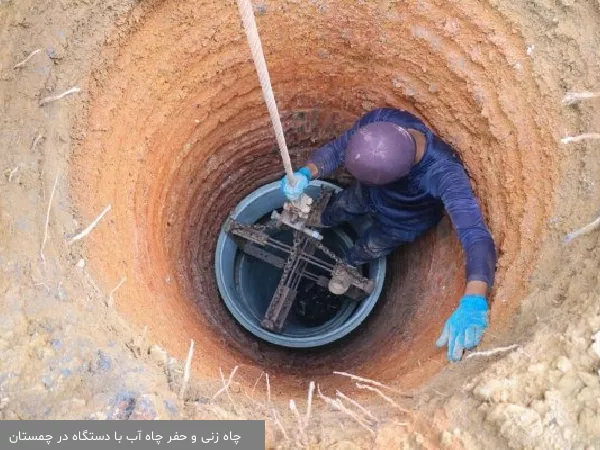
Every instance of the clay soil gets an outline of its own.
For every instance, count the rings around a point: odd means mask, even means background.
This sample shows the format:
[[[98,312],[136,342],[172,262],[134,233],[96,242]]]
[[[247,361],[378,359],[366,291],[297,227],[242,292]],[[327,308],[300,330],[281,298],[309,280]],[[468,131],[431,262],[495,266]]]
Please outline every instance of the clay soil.
[[[236,325],[219,298],[214,275],[214,251],[219,230],[229,211],[250,191],[283,175],[278,153],[234,1],[75,1],[45,2],[0,0],[0,94],[3,98],[0,131],[0,294],[0,418],[265,418],[268,447],[399,448],[600,448],[600,303],[598,299],[596,232],[565,243],[565,235],[595,219],[600,209],[596,181],[600,173],[597,139],[562,144],[561,138],[600,131],[597,97],[567,105],[561,101],[568,92],[599,91],[600,7],[596,1],[375,1],[255,1],[257,21],[294,165],[301,165],[311,150],[336,136],[364,112],[376,107],[395,107],[412,111],[455,148],[466,167],[499,251],[490,328],[478,351],[501,351],[471,356],[451,366],[433,343],[461,294],[464,283],[463,253],[449,220],[389,259],[386,287],[375,311],[357,332],[328,348],[306,351],[283,350],[255,340]],[[307,388],[312,380],[332,399],[338,389],[368,409],[369,414],[343,399],[355,416],[337,410],[316,394],[309,424],[300,427],[287,404],[294,398],[303,414]],[[333,372],[349,372],[384,383],[385,397]],[[191,382],[179,398],[182,368],[192,338],[195,343]],[[212,396],[221,388],[220,370],[226,378],[237,365],[229,395]],[[86,237],[71,241],[105,209],[106,213]],[[42,100],[74,87],[81,91],[40,106]],[[126,400],[136,406],[126,412],[119,406]],[[338,173],[332,180],[344,184],[346,174]],[[39,48],[23,65],[14,67]]]

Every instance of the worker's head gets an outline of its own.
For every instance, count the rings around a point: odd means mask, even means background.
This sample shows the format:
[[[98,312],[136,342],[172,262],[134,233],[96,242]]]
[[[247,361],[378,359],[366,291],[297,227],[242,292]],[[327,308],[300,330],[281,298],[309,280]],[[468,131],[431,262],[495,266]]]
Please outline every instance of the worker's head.
[[[359,128],[349,142],[345,153],[345,167],[359,182],[369,185],[381,185],[391,183],[408,174],[415,160],[416,150],[416,142],[407,130],[391,122],[374,122]]]

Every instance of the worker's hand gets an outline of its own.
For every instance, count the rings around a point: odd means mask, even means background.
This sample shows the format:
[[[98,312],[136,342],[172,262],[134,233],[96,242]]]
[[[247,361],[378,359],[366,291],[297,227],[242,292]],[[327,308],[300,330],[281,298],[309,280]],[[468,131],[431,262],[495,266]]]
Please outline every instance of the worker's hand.
[[[287,175],[282,178],[281,183],[281,188],[284,194],[288,200],[293,201],[298,200],[310,182],[312,176],[309,168],[303,167],[294,173],[295,183],[294,187],[291,185],[287,176]]]
[[[484,332],[488,325],[488,305],[485,297],[481,295],[466,294],[461,299],[458,306],[446,322],[442,334],[435,343],[439,348],[448,344],[447,355],[448,361],[459,361],[462,357],[463,349],[470,349],[478,345]]]

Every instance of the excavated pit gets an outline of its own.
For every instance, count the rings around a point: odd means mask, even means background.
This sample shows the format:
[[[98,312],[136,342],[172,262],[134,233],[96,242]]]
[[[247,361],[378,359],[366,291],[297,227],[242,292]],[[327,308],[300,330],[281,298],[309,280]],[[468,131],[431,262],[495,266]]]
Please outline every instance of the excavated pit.
[[[242,364],[249,381],[265,370],[270,372],[276,388],[286,392],[303,389],[307,380],[331,376],[333,370],[356,372],[405,389],[419,385],[444,365],[444,355],[433,344],[447,316],[457,303],[465,283],[462,250],[448,220],[414,244],[394,254],[388,261],[387,283],[376,308],[358,331],[324,349],[290,350],[268,345],[242,330],[223,305],[214,277],[215,249],[220,228],[231,209],[250,192],[282,176],[281,162],[234,2],[160,2],[131,35],[123,38],[119,54],[111,66],[97,73],[84,141],[76,151],[72,182],[76,202],[85,217],[93,217],[111,202],[110,226],[98,228],[87,242],[91,271],[109,287],[128,277],[116,296],[116,307],[127,319],[144,328],[177,357],[185,355],[191,337],[197,342],[196,373],[213,377],[217,369]],[[416,4],[330,1],[326,5],[313,2],[268,2],[257,7],[257,21],[294,166],[302,165],[311,150],[335,137],[364,112],[376,107],[395,107],[412,111],[426,121],[438,135],[454,145],[467,168],[498,249],[499,259],[491,320],[493,333],[499,336],[515,311],[534,263],[550,208],[556,169],[551,132],[557,120],[550,114],[532,114],[546,109],[526,55],[526,45],[500,15],[477,2],[420,2]],[[344,184],[343,173],[333,180]]]

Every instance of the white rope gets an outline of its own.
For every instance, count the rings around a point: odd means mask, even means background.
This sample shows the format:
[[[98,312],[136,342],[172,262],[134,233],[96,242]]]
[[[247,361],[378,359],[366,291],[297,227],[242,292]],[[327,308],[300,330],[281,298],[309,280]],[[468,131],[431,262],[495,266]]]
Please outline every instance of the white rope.
[[[275,100],[268,71],[262,50],[262,46],[255,22],[254,14],[251,0],[237,0],[237,2],[251,52],[262,89],[264,99],[269,112],[274,131],[278,144],[284,168],[292,186],[295,184],[291,162],[283,131],[277,106]]]

